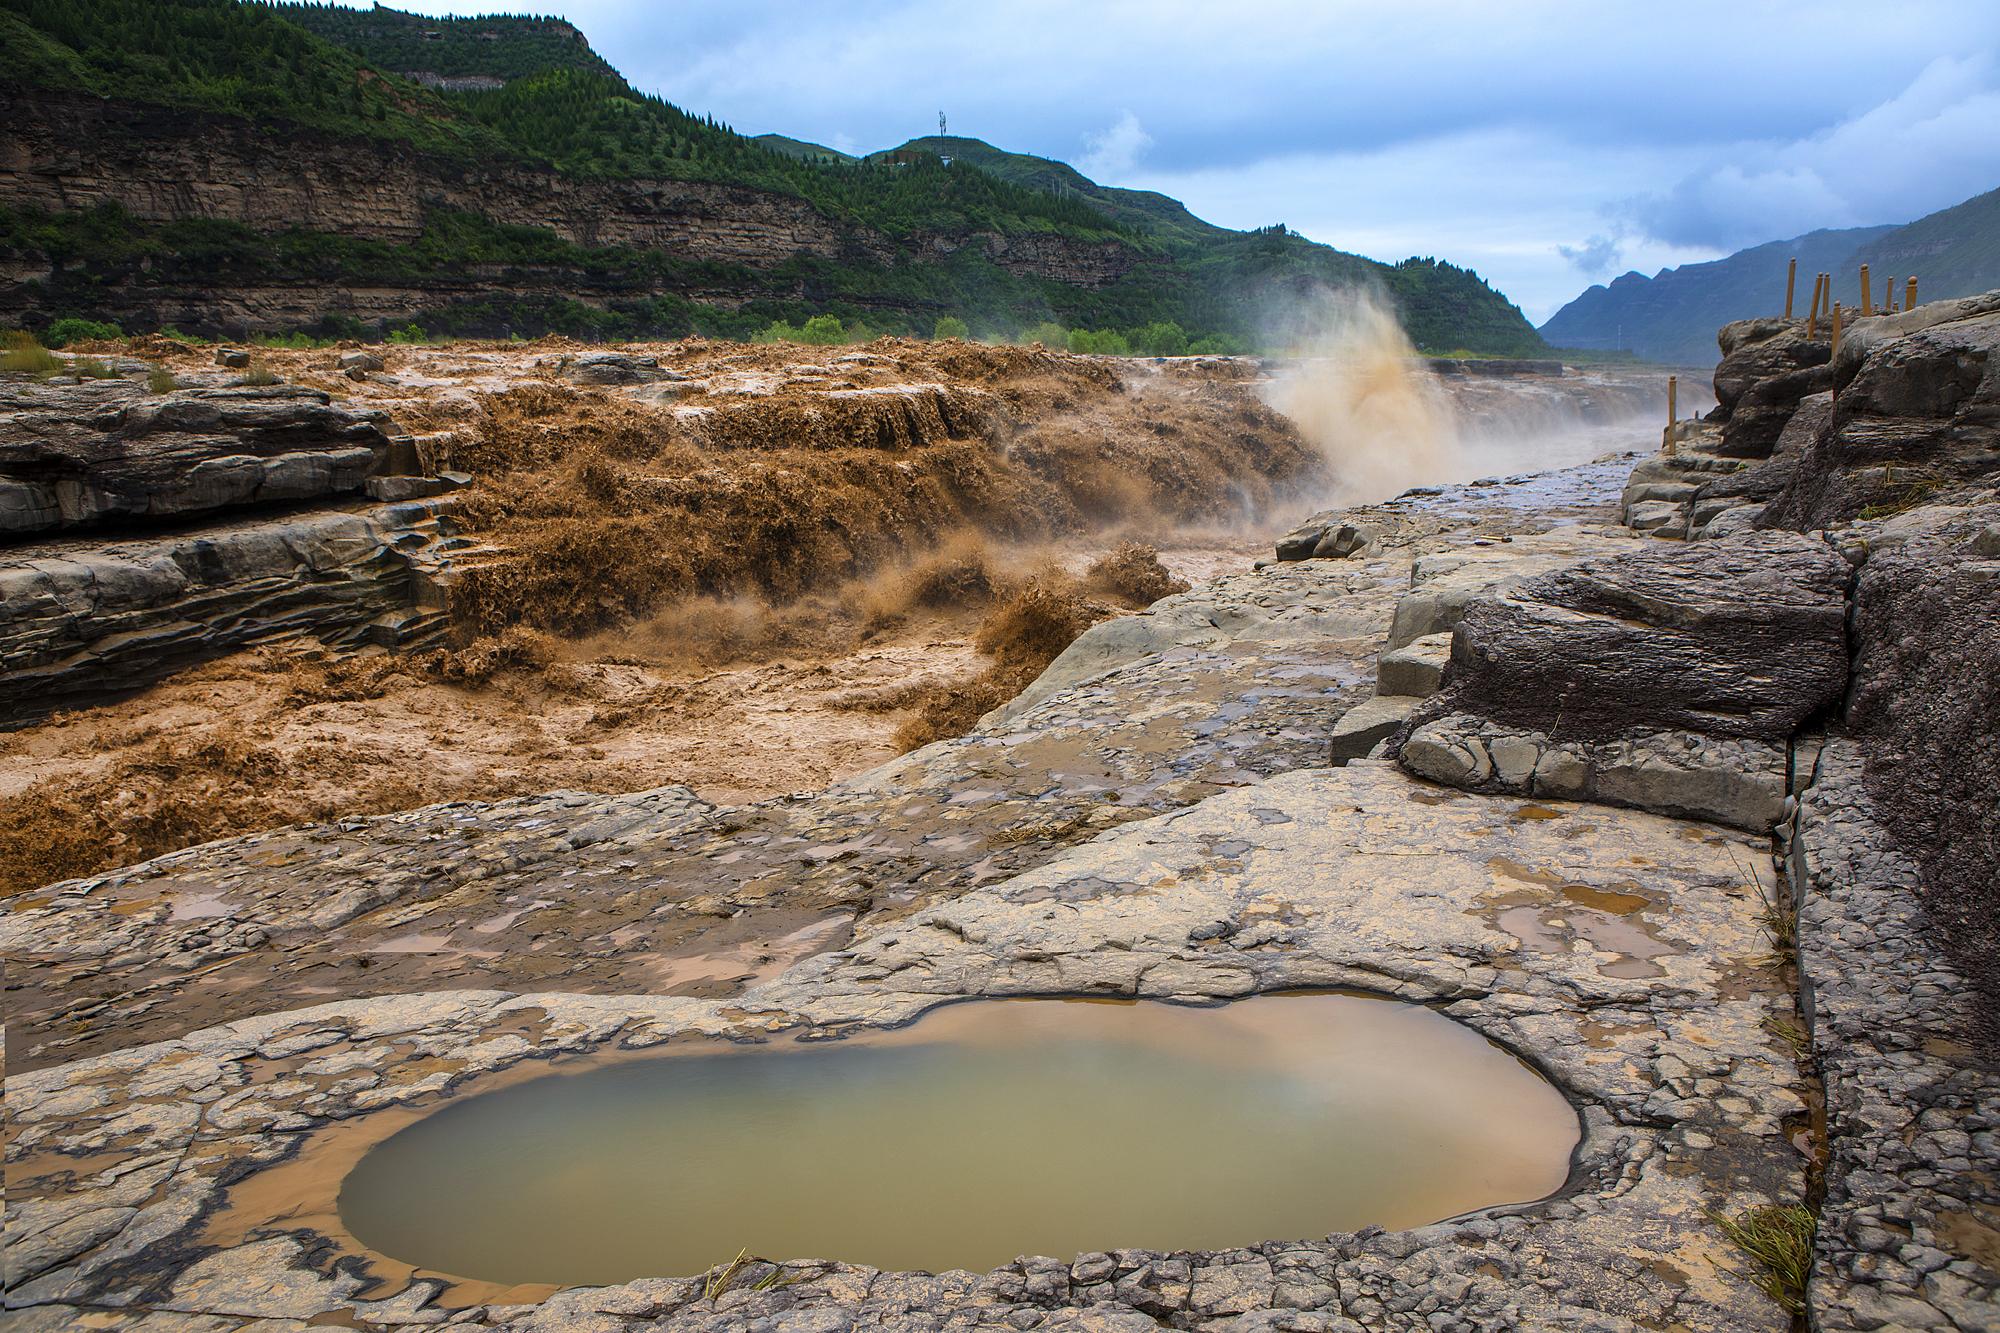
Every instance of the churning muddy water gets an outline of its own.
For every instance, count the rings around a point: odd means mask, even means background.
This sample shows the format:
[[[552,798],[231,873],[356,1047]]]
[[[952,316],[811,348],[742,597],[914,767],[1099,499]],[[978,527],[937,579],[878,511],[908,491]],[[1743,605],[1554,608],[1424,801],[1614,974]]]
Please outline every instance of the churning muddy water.
[[[770,1259],[818,1257],[900,1270],[988,1269],[1023,1253],[1062,1256],[1115,1247],[1220,1248],[1376,1226],[1404,1227],[1553,1192],[1565,1181],[1579,1120],[1564,1096],[1511,1053],[1427,1008],[1360,995],[1263,996],[1215,1007],[1049,1000],[983,1001],[943,1007],[908,1028],[820,1044],[692,1050],[548,1076],[454,1103],[381,1142],[349,1174],[338,1201],[345,1227],[366,1246],[429,1271],[495,1282],[589,1284],[696,1273],[747,1249]]]

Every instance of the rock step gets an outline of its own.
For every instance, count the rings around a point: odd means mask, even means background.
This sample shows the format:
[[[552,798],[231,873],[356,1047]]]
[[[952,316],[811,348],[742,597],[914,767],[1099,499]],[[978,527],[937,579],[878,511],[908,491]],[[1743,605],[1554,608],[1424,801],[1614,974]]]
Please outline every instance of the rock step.
[[[1403,724],[1418,701],[1413,697],[1377,695],[1351,708],[1342,715],[1330,733],[1328,745],[1330,761],[1336,767],[1343,766],[1350,761],[1366,757],[1378,744],[1393,735]]]
[[[1423,636],[1399,648],[1386,651],[1378,658],[1377,679],[1377,695],[1426,697],[1436,692],[1440,686],[1444,669],[1450,658],[1452,637],[1450,631]]]

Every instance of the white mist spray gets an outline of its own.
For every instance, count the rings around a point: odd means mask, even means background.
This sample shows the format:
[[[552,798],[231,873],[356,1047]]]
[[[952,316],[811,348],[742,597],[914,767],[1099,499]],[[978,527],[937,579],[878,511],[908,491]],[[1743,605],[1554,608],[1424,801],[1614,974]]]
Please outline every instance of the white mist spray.
[[[1369,290],[1330,292],[1295,319],[1300,330],[1294,341],[1295,362],[1268,389],[1268,401],[1295,422],[1302,433],[1326,458],[1333,485],[1325,501],[1334,504],[1366,503],[1388,498],[1411,486],[1459,476],[1465,466],[1456,417],[1444,392],[1426,369],[1387,303]]]

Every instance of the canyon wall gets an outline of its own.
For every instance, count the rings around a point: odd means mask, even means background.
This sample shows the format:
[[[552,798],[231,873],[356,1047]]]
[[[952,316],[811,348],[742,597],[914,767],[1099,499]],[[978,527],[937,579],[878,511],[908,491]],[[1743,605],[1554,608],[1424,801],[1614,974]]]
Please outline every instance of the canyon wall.
[[[1117,280],[1143,260],[1140,250],[1121,241],[1085,241],[1056,235],[936,234],[890,237],[851,220],[829,217],[803,198],[731,184],[669,179],[587,180],[525,162],[462,160],[426,153],[398,140],[350,139],[289,125],[281,137],[245,118],[72,94],[0,92],[0,111],[11,131],[0,143],[0,207],[56,213],[116,205],[144,223],[218,219],[269,232],[295,229],[406,244],[422,236],[428,211],[442,209],[475,214],[506,224],[542,228],[573,244],[656,250],[678,260],[766,271],[801,256],[865,265],[942,261],[970,245],[1008,274],[1094,289]],[[215,290],[212,285],[160,278],[141,269],[92,294],[94,312],[144,322],[216,327],[297,328],[333,312],[366,321],[396,319],[456,301],[510,297],[599,301],[632,283],[558,267],[438,273],[373,288],[295,280]],[[58,314],[48,266],[17,257],[0,270],[0,320],[13,322]],[[698,301],[729,306],[769,291],[768,284],[732,283],[726,275],[674,291]]]

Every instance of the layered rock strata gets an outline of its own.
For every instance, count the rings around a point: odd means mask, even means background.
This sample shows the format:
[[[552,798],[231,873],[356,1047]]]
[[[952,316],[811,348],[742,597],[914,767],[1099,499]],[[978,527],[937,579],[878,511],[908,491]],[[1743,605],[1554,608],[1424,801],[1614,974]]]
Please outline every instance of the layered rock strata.
[[[20,382],[0,384],[0,534],[23,535],[112,523],[146,523],[231,510],[355,496],[370,475],[409,470],[408,444],[397,445],[384,414],[336,405],[324,391],[298,386],[202,388],[153,394],[132,378],[120,377],[60,386]]]
[[[468,544],[445,534],[439,524],[440,499],[344,511],[322,511],[132,540],[43,543],[0,550],[0,725],[18,726],[61,708],[81,706],[151,683],[190,665],[247,645],[304,637],[341,650],[371,645],[409,649],[439,643],[447,629],[446,586],[456,547]]]

